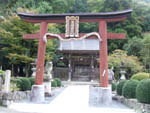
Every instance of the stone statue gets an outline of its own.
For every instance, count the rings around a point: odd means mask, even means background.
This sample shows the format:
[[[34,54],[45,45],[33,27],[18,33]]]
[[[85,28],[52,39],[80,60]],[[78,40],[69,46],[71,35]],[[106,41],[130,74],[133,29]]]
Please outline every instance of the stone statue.
[[[47,62],[45,67],[44,78],[44,84],[43,82],[44,86],[45,94],[49,94],[47,95],[51,94],[51,86],[52,74],[53,66],[52,62]]]
[[[113,67],[110,69],[108,69],[108,76],[109,82],[111,85],[112,81],[113,79],[114,81],[114,76]]]
[[[47,62],[45,67],[45,71],[44,76],[47,77],[49,78],[47,79],[52,79],[52,72],[53,66],[52,62]]]

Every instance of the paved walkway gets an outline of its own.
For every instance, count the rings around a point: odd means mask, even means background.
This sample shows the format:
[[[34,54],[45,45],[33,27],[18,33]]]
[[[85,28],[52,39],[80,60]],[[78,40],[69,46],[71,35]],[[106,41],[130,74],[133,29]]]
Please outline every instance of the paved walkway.
[[[89,86],[87,85],[78,85],[74,86],[69,86],[59,95],[53,100],[49,103],[38,104],[28,103],[15,103],[11,105],[9,109],[11,112],[8,113],[19,113],[17,112],[24,113],[51,113],[49,112],[56,113],[136,113],[131,109],[130,109],[123,105],[114,101],[113,102],[111,106],[107,107],[90,107],[88,106]],[[0,111],[0,113],[7,113],[3,110],[5,112],[1,112],[1,108]],[[13,110],[10,110],[11,109]]]

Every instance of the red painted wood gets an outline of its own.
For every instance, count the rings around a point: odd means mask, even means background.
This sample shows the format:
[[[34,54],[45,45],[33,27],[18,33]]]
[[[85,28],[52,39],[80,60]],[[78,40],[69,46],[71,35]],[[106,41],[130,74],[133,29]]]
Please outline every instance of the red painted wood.
[[[43,38],[43,37],[45,34],[46,32],[47,34],[47,30],[48,28],[47,27],[48,23],[44,22],[42,22],[40,26],[40,36],[38,48],[38,56],[37,61],[38,59],[36,67],[36,78],[35,83],[36,85],[40,85],[43,84],[43,79],[44,69],[45,55],[46,43],[44,43]]]
[[[82,23],[89,22],[95,23],[96,22],[102,21],[111,22],[115,22],[122,21],[126,19],[126,15],[125,17],[112,18],[106,19],[80,19],[81,24]],[[33,23],[40,23],[44,21],[44,22],[51,23],[65,23],[66,22],[65,19],[57,19],[51,20],[53,19],[49,20],[35,20],[27,19],[23,19],[23,21]]]
[[[126,34],[124,33],[117,33],[107,32],[107,38],[110,39],[126,39]],[[40,35],[40,33],[35,33],[37,34],[25,34],[23,38],[24,39],[39,39]],[[65,39],[66,38],[64,33],[59,33],[61,34],[57,34],[59,35],[63,38]],[[56,37],[48,36],[46,37],[49,39],[58,39]],[[86,39],[95,39],[98,37],[94,36],[91,36]],[[80,33],[79,36],[80,37],[84,36],[86,33]]]
[[[107,34],[107,38],[110,39],[126,39],[126,34],[124,33],[116,33],[108,32]]]
[[[23,37],[23,39],[39,39],[40,35],[40,33],[35,33],[37,34],[25,34]]]
[[[100,42],[100,86],[103,87],[108,87],[108,59],[107,58],[108,54],[107,51],[108,53],[107,46],[107,22],[105,21],[100,21],[99,24],[99,32],[102,39],[102,42]],[[104,69],[106,71],[104,76],[103,77]]]

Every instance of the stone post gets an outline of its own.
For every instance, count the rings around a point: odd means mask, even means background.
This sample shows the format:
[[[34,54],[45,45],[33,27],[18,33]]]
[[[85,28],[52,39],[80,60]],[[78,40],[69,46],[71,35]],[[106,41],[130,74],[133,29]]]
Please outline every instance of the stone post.
[[[0,74],[0,91],[2,91],[2,74]]]
[[[10,70],[6,70],[5,75],[5,79],[4,88],[4,92],[7,93],[9,92],[10,84],[11,72]]]
[[[71,81],[72,69],[72,61],[71,54],[69,54],[69,61],[68,65],[69,69],[68,77],[68,81]]]
[[[51,92],[51,86],[52,74],[53,66],[52,62],[47,62],[45,68],[44,78],[44,82],[45,94],[50,94]]]

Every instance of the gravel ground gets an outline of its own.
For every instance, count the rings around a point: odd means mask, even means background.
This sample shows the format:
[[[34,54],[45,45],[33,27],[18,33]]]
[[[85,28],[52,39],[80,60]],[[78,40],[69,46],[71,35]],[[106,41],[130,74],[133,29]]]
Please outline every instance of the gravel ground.
[[[17,109],[18,108],[19,108],[19,105],[35,105],[28,100],[24,100],[24,101],[17,103],[13,103],[12,106],[8,107],[8,108],[0,106],[0,113],[28,113],[30,112],[24,112],[23,110],[19,111]],[[42,105],[46,104],[50,104],[61,92],[66,88],[64,87],[60,87],[62,88],[52,88],[52,96],[51,97],[47,97],[46,96],[45,101],[46,102],[42,103]],[[16,111],[15,108],[11,107],[14,105],[17,105],[18,103],[18,107],[16,108]],[[36,112],[32,112],[30,113],[35,113]],[[38,107],[38,104],[37,105]]]
[[[107,106],[97,107],[89,107],[88,103],[89,93],[89,86],[87,85],[76,85],[74,86],[68,86],[67,88],[57,89],[53,91],[54,96],[48,98],[47,97],[45,102],[40,104],[36,104],[28,102],[27,101],[23,103],[14,103],[8,108],[0,108],[0,113],[51,113],[49,112],[56,113],[135,113],[134,110],[130,109],[127,107],[115,101],[113,101],[111,105],[106,107]]]

